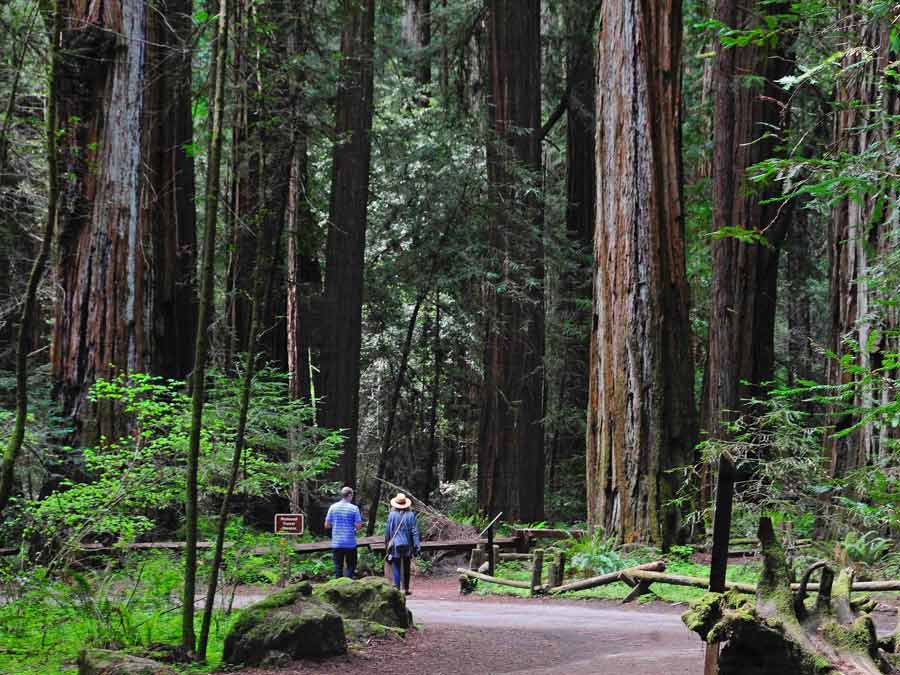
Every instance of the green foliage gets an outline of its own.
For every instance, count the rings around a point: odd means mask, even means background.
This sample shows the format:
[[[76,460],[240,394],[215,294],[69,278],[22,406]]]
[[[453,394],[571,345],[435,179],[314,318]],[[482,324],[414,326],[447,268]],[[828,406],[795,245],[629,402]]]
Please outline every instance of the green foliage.
[[[180,632],[180,615],[177,611],[179,594],[182,584],[182,566],[168,554],[128,556],[121,567],[116,567],[113,561],[100,570],[71,571],[59,579],[49,576],[45,567],[31,566],[27,574],[19,574],[4,586],[5,601],[0,606],[0,671],[25,675],[46,675],[72,671],[70,666],[80,649],[87,647],[123,649],[137,653],[149,646],[161,643],[177,643]],[[222,643],[230,622],[217,611],[213,627],[209,663],[191,668],[192,672],[206,672],[217,667],[221,657]]]
[[[579,539],[565,540],[564,546],[569,552],[571,567],[586,576],[605,574],[628,566],[626,559],[612,538],[606,538],[602,532],[596,532],[592,538],[584,537]]]
[[[26,503],[27,522],[47,540],[74,546],[86,539],[101,538],[124,545],[154,530],[156,514],[180,507],[184,491],[184,469],[190,426],[190,403],[181,383],[135,373],[107,381],[101,380],[92,388],[92,400],[115,405],[134,425],[134,433],[115,439],[101,438],[96,447],[69,450],[81,458],[88,480],[64,479],[57,490],[44,499],[33,499]],[[248,497],[286,493],[293,480],[310,481],[332,466],[340,452],[341,435],[311,425],[312,411],[307,403],[288,397],[286,374],[264,369],[255,377],[248,421],[247,441],[237,493]],[[201,440],[201,491],[206,505],[213,510],[226,483],[238,415],[239,381],[215,372],[212,377]]]

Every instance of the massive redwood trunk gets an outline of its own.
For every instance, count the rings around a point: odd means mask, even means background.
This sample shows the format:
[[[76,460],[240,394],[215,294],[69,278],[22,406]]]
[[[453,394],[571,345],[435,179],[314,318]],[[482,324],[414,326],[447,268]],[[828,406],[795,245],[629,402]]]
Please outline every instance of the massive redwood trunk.
[[[194,168],[188,149],[192,141],[190,81],[190,3],[178,0],[153,8],[139,0],[118,0],[100,5],[71,1],[62,2],[65,23],[59,104],[65,132],[61,137],[62,177],[59,228],[58,300],[53,338],[53,375],[62,409],[80,425],[88,415],[86,393],[95,379],[127,371],[143,371],[179,379],[191,368],[193,337],[195,332],[193,270],[195,257]],[[115,432],[111,411],[100,409],[97,416],[100,433]]]
[[[544,460],[543,401],[542,395],[544,342],[542,241],[542,208],[533,197],[523,196],[522,181],[540,182],[541,150],[539,137],[541,101],[540,0],[492,0],[488,8],[488,62],[492,81],[488,106],[493,137],[488,143],[488,176],[494,207],[488,233],[491,261],[496,280],[486,283],[484,312],[485,320],[484,380],[478,456],[478,496],[480,508],[489,513],[503,511],[508,519],[538,520],[543,517]],[[522,178],[523,169],[530,174]]]
[[[774,363],[774,334],[779,250],[784,239],[791,211],[784,204],[767,202],[780,193],[780,186],[758,191],[748,180],[747,168],[774,155],[779,142],[778,133],[787,123],[787,94],[776,82],[790,71],[784,45],[767,46],[724,47],[718,43],[713,83],[715,99],[713,177],[713,232],[735,227],[762,235],[766,242],[753,244],[728,235],[712,243],[713,265],[706,385],[702,405],[702,427],[712,438],[726,433],[722,425],[744,407],[743,401],[759,392],[758,385],[772,378]],[[715,17],[726,26],[745,30],[763,25],[763,15],[787,12],[784,6],[755,1],[719,0]],[[753,75],[759,82],[747,80]]]
[[[587,444],[588,516],[590,525],[623,542],[672,543],[679,530],[679,510],[669,505],[680,480],[667,470],[690,463],[697,434],[693,390],[694,374],[689,350],[688,291],[685,275],[684,240],[680,186],[680,103],[681,1],[677,0],[624,0],[602,4],[599,42],[597,116],[597,205],[595,243],[594,317],[591,349]]]
[[[344,447],[337,478],[352,486],[356,480],[363,278],[367,220],[373,103],[374,0],[344,0],[341,67],[335,110],[336,117],[329,224],[326,253],[324,337],[321,354],[321,371],[324,399],[319,422],[324,427],[346,429]]]
[[[872,273],[888,253],[895,252],[900,234],[900,195],[895,188],[878,186],[868,168],[862,180],[872,184],[872,190],[841,201],[833,210],[829,229],[831,349],[840,357],[850,355],[855,364],[867,370],[883,367],[886,352],[900,353],[900,340],[895,332],[900,326],[900,315],[896,306],[896,289],[885,288]],[[897,14],[875,20],[855,9],[845,8],[842,20],[852,45],[864,47],[866,51],[852,51],[841,61],[846,73],[838,80],[834,141],[839,152],[857,156],[874,151],[882,152],[885,162],[890,161],[883,144],[899,130],[896,122],[885,122],[885,115],[900,116],[900,95],[895,86],[884,86],[884,70],[896,57],[889,44]],[[876,460],[888,449],[887,442],[900,436],[896,428],[870,423],[831,444],[831,469],[838,476]],[[895,393],[892,389],[880,387],[858,387],[852,402],[853,407],[866,408],[892,401]],[[848,383],[861,376],[852,374],[836,360],[828,363],[827,379],[832,384]],[[847,414],[837,425],[845,429],[859,421],[857,416]],[[850,338],[860,349],[850,348],[844,338]],[[899,374],[894,370],[883,375],[896,378]],[[883,167],[888,172],[896,170],[888,165]]]

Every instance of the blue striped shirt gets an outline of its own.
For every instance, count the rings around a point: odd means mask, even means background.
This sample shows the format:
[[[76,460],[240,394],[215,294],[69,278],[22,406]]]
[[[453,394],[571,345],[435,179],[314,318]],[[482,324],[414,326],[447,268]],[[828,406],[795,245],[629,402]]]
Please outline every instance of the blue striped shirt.
[[[326,525],[331,527],[332,539],[332,548],[356,548],[356,525],[362,522],[361,515],[358,507],[350,502],[342,500],[331,505],[327,513],[325,521]]]

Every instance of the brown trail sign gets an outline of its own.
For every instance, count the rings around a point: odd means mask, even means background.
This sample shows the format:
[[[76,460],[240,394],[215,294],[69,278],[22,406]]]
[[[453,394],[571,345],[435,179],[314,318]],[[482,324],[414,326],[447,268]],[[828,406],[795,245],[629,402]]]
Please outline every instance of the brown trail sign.
[[[305,522],[303,513],[295,514],[275,514],[274,531],[276,534],[291,535],[303,535]]]

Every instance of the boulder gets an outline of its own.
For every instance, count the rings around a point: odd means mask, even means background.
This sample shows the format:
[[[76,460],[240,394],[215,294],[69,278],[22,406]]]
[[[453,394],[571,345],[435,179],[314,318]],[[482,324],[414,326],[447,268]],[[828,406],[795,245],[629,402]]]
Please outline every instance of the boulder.
[[[176,675],[175,671],[167,666],[152,660],[131,655],[116,651],[93,648],[81,650],[78,657],[78,675]]]
[[[412,626],[412,613],[406,608],[405,596],[382,577],[368,577],[358,580],[353,580],[346,578],[335,579],[315,587],[315,595],[334,607],[345,620],[360,621],[389,628],[406,630]]]
[[[284,659],[317,658],[346,654],[347,645],[342,618],[335,608],[317,597],[312,597],[312,588],[307,581],[282,590],[243,610],[239,618],[227,636],[224,645],[223,661],[228,664],[258,665]]]

